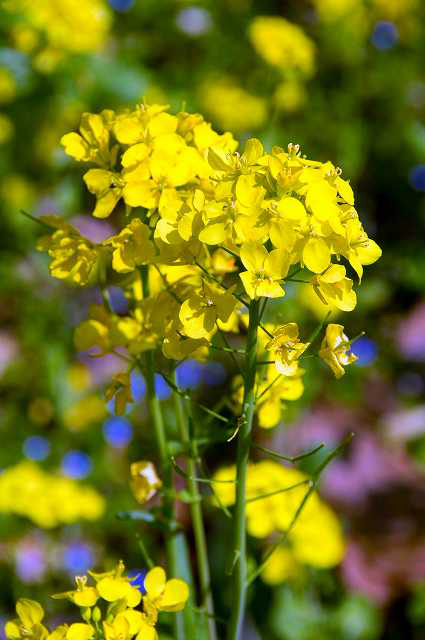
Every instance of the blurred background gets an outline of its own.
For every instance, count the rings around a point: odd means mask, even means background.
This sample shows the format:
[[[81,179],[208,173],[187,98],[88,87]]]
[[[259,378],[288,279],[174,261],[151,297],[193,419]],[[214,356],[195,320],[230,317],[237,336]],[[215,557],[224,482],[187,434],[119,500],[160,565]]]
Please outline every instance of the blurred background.
[[[136,408],[119,419],[103,403],[103,388],[120,366],[113,356],[98,360],[77,356],[71,334],[99,294],[89,289],[72,289],[49,277],[45,258],[33,249],[41,228],[19,212],[61,214],[97,242],[114,232],[114,218],[100,222],[88,216],[93,206],[81,179],[82,170],[60,149],[60,136],[78,127],[81,112],[131,106],[143,100],[203,113],[217,130],[232,130],[241,141],[256,135],[268,149],[294,141],[310,159],[331,160],[349,178],[356,194],[359,214],[368,232],[384,250],[382,260],[367,269],[354,314],[332,313],[351,336],[366,331],[353,348],[359,359],[339,383],[318,363],[312,366],[303,398],[286,406],[280,427],[256,432],[258,441],[285,454],[296,454],[323,442],[332,449],[352,430],[357,434],[349,448],[324,474],[320,492],[341,519],[347,546],[342,562],[331,571],[307,566],[257,583],[251,594],[248,639],[266,637],[270,640],[419,640],[425,633],[425,234],[425,4],[420,0],[217,0],[193,2],[182,0],[5,0],[0,11],[0,558],[0,619],[8,620],[19,595],[47,601],[49,594],[68,589],[74,575],[112,564],[121,557],[130,569],[144,568],[131,523],[116,517],[117,512],[138,508],[127,483],[129,462],[149,455],[150,443],[142,377],[132,377]],[[232,374],[228,359],[205,363],[186,362],[179,370],[180,381],[207,403],[216,400]],[[273,314],[299,322],[307,334],[328,311],[310,290],[296,284]],[[222,582],[223,551],[219,543],[224,520],[216,509],[206,508],[219,612],[226,612],[228,595]],[[167,386],[158,379],[158,389],[170,424],[175,420]],[[223,461],[222,447],[209,455],[208,466],[214,471]],[[126,311],[121,293],[110,290],[116,312]],[[55,602],[45,607],[51,620],[59,615]],[[153,554],[158,534],[150,529]]]

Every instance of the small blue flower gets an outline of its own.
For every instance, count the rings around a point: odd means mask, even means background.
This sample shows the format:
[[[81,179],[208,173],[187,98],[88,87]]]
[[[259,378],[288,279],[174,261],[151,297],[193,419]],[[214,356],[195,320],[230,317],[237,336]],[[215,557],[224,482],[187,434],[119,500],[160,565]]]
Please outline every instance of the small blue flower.
[[[74,479],[78,479],[86,477],[91,472],[92,464],[90,457],[86,453],[79,451],[73,450],[65,454],[62,460],[61,467],[62,473],[67,476]]]
[[[41,436],[30,436],[24,441],[23,446],[23,452],[26,457],[32,460],[40,461],[46,459],[49,454],[51,449],[49,441],[45,438]]]
[[[145,596],[146,592],[144,585],[144,581],[147,574],[147,569],[135,569],[128,572],[128,577],[133,578],[130,582],[131,585],[136,588]]]
[[[172,390],[160,374],[155,374],[155,392],[160,400],[164,400],[170,397]]]
[[[103,434],[105,439],[108,444],[115,448],[124,448],[129,444],[132,438],[132,427],[129,421],[122,417],[115,416],[117,417],[112,417],[105,422],[103,426]]]
[[[130,377],[131,383],[131,390],[134,401],[136,404],[141,402],[145,394],[146,388],[145,382],[143,377],[140,373],[132,372]]]
[[[371,38],[371,42],[378,50],[382,51],[386,51],[394,47],[398,40],[398,32],[396,26],[392,23],[388,21],[381,21],[376,24],[373,32]]]
[[[92,548],[86,543],[82,541],[76,541],[69,544],[65,549],[63,555],[63,565],[66,570],[75,575],[84,573],[93,566],[95,560]]]
[[[178,366],[176,371],[177,379],[178,386],[183,389],[193,389],[200,385],[202,381],[203,365],[199,363],[194,360],[187,360],[187,361]]]
[[[352,347],[353,352],[358,358],[354,365],[362,367],[368,366],[374,363],[377,357],[377,349],[376,345],[373,341],[366,337],[362,337],[355,341]]]

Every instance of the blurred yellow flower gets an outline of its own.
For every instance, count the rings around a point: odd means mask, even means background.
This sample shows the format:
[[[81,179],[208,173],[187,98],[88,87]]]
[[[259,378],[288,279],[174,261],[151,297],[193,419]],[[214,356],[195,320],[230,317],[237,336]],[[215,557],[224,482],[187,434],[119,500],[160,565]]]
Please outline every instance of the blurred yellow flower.
[[[264,98],[249,93],[230,78],[225,77],[218,79],[212,78],[203,84],[199,91],[199,97],[203,108],[221,129],[225,130],[229,129],[238,132],[260,128],[265,123],[267,116],[267,103]]]
[[[269,64],[277,67],[284,72],[296,70],[307,76],[313,75],[315,65],[315,46],[313,42],[303,31],[300,27],[280,17],[268,16],[256,16],[250,25],[248,33],[251,41],[258,54]]]
[[[103,497],[92,488],[80,485],[73,480],[50,473],[44,471],[33,462],[22,462],[12,467],[6,468],[0,476],[0,512],[24,516],[32,520],[38,526],[45,528],[50,528],[63,524],[69,524],[86,519],[91,521],[99,519],[103,515],[105,504]]]
[[[247,493],[247,529],[252,536],[262,539],[266,538],[276,532],[286,532],[290,526],[297,510],[309,488],[309,478],[298,470],[286,468],[274,461],[262,461],[249,464],[246,487]],[[295,564],[299,563],[321,568],[333,567],[341,562],[345,552],[345,545],[341,526],[335,514],[319,497],[314,491],[305,504],[295,524],[288,533],[288,540],[294,563],[284,551],[270,557],[271,567],[266,566],[265,580],[269,576],[271,582],[284,581],[295,569]],[[213,479],[214,492],[223,505],[231,506],[235,499],[235,484],[227,481],[235,479],[235,467],[225,467],[215,473]],[[279,563],[279,567],[273,567],[273,558]]]
[[[106,417],[106,410],[104,402],[100,396],[96,394],[90,394],[79,399],[64,410],[63,418],[65,426],[71,431],[78,432],[87,428],[94,424],[98,423]]]
[[[77,3],[73,0],[38,0],[34,2],[30,0],[6,0],[5,5],[8,10],[22,16],[29,26],[44,33],[50,46],[58,50],[73,53],[86,53],[97,51],[103,47],[110,27],[112,14],[106,3],[101,0],[86,0],[83,4]]]

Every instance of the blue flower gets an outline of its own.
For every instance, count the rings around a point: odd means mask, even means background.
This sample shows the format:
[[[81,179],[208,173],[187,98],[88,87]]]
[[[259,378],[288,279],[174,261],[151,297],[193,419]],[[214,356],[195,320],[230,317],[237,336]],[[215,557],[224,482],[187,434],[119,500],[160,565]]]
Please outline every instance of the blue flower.
[[[398,32],[396,27],[393,23],[386,21],[381,21],[376,24],[373,32],[371,38],[372,43],[377,49],[382,51],[386,51],[394,47],[394,46],[398,40]]]
[[[115,448],[124,448],[129,444],[132,438],[132,427],[129,421],[122,417],[112,417],[105,422],[103,426],[103,434],[105,439],[108,444]]]
[[[32,460],[40,461],[47,458],[50,452],[51,447],[49,441],[45,438],[41,436],[30,436],[24,441],[23,446],[23,452],[26,457]]]
[[[80,451],[73,450],[64,455],[61,465],[62,473],[67,476],[74,479],[78,479],[86,477],[90,473],[92,466],[91,458],[85,453]]]

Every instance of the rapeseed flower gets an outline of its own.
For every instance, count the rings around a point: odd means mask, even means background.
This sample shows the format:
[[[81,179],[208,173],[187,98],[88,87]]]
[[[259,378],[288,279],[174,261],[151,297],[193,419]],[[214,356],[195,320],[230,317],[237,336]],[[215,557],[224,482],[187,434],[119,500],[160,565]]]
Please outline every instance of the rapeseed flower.
[[[345,373],[344,367],[354,362],[358,359],[356,355],[351,352],[351,343],[345,334],[343,326],[338,324],[327,324],[326,333],[323,339],[319,353],[320,356],[332,370],[336,378],[341,378]]]

